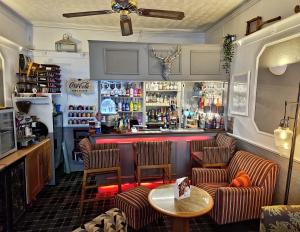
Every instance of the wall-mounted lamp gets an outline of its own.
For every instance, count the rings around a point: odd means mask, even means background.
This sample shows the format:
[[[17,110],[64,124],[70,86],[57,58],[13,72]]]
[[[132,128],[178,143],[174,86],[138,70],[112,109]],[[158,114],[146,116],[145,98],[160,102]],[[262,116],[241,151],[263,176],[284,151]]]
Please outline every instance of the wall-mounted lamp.
[[[290,155],[289,160],[289,164],[287,178],[285,193],[284,204],[287,205],[289,196],[290,185],[292,173],[294,158],[295,149],[297,133],[299,113],[300,97],[300,82],[298,91],[297,102],[285,102],[285,107],[284,118],[280,121],[280,125],[279,128],[274,131],[274,133],[275,143],[278,148],[278,149],[281,154]],[[288,126],[289,119],[287,116],[287,105],[289,104],[295,104],[297,105],[294,120],[294,124],[293,133],[289,128],[289,124]]]
[[[274,67],[269,67],[270,72],[275,75],[278,76],[282,75],[286,72],[287,68],[287,64],[283,65]]]

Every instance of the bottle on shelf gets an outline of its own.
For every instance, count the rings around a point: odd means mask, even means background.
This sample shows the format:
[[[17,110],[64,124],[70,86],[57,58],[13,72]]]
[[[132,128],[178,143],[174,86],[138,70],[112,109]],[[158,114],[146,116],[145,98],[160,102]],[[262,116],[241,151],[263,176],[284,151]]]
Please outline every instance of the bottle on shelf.
[[[122,105],[122,111],[126,111],[126,105],[125,100],[123,100]]]
[[[130,86],[129,94],[132,99],[134,96],[134,90],[132,84]]]
[[[139,100],[137,103],[137,111],[141,111],[141,102]]]
[[[140,82],[138,89],[138,95],[137,93],[138,97],[142,97],[142,87]]]
[[[125,96],[129,97],[130,96],[130,92],[129,83],[127,83],[126,86],[126,92]]]
[[[125,106],[125,111],[129,111],[130,109],[128,101],[126,101]]]
[[[131,113],[134,109],[134,105],[132,99],[131,98],[129,106],[129,110]]]
[[[121,99],[120,99],[118,103],[118,111],[122,111],[123,105]]]
[[[134,84],[133,96],[136,97],[138,97],[138,88],[137,84]]]
[[[137,111],[137,104],[136,100],[134,100],[133,105],[133,111]]]

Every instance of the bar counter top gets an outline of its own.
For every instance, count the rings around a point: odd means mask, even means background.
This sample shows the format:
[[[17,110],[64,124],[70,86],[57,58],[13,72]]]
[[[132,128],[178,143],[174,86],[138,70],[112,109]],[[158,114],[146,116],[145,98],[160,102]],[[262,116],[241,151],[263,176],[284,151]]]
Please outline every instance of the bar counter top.
[[[27,147],[25,148],[20,149],[12,153],[5,157],[0,160],[0,171],[1,171],[6,167],[23,158],[24,157],[25,157],[37,148],[46,143],[51,139],[47,138],[43,140]]]
[[[129,132],[118,134],[119,133],[102,134],[98,136],[90,136],[97,144],[106,143],[117,143],[121,144],[135,143],[141,141],[162,141],[166,140],[173,141],[185,141],[187,142],[193,140],[206,140],[213,136],[215,133],[225,132],[225,130],[214,130],[192,129],[187,129],[165,130],[152,130],[148,129],[150,130],[146,130],[134,132]]]
[[[100,138],[103,137],[111,137],[122,136],[126,136],[155,135],[181,135],[194,134],[213,133],[223,133],[226,131],[223,129],[183,129],[179,128],[181,129],[145,129],[135,132],[116,133],[114,132],[107,134],[102,133],[101,135],[91,136],[92,137]]]

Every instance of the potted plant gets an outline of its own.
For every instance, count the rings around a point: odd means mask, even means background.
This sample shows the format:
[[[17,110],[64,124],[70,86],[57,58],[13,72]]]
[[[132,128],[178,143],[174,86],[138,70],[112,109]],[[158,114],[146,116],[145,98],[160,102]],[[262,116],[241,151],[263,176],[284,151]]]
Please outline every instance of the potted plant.
[[[236,35],[227,34],[224,38],[223,47],[223,64],[222,66],[224,70],[225,70],[228,75],[230,72],[231,65],[234,54],[234,47],[233,43],[236,39]]]

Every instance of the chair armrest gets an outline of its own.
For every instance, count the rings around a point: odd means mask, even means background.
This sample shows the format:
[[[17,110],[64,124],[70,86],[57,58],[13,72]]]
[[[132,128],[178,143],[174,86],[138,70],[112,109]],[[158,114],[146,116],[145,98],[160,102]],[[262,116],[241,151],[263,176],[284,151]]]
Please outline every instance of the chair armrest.
[[[87,169],[98,169],[103,168],[118,167],[120,164],[120,150],[118,149],[107,149],[105,150],[96,150],[92,151],[87,155],[84,156],[84,168]]]
[[[226,169],[213,169],[197,168],[193,168],[192,171],[192,185],[197,185],[203,183],[222,183],[227,182],[228,178],[227,171]]]
[[[191,152],[196,151],[203,151],[203,148],[206,147],[213,147],[217,146],[216,143],[215,139],[209,139],[207,140],[194,140],[190,142],[190,148]]]
[[[207,164],[228,164],[231,158],[230,148],[228,147],[204,147],[203,150],[203,158],[202,162],[204,165]]]
[[[283,225],[283,224],[292,231],[300,231],[300,224],[294,219],[299,218],[300,209],[300,205],[276,205],[272,206],[266,206],[262,207],[262,211],[260,221],[260,231],[270,231],[275,228],[279,225]]]
[[[254,186],[252,187],[221,187],[216,190],[215,197],[214,214],[217,214],[217,212],[223,212],[222,214],[218,214],[216,220],[217,224],[224,224],[224,222],[232,222],[252,219],[259,218],[260,212],[262,206],[268,204],[269,196],[266,195],[267,191],[262,187],[258,187]]]

